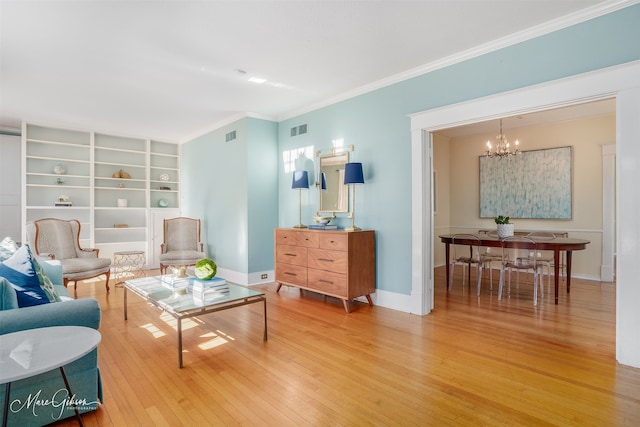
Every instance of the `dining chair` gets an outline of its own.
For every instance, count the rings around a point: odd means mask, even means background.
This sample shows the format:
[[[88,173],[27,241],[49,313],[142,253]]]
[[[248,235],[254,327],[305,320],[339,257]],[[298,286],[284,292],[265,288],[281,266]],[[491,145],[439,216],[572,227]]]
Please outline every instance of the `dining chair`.
[[[454,234],[452,238],[450,262],[450,271],[448,289],[450,292],[452,290],[455,265],[462,265],[462,284],[464,289],[466,266],[470,269],[472,265],[475,265],[477,270],[477,296],[480,296],[482,273],[482,269],[486,262],[485,258],[481,255],[481,239],[472,234]]]
[[[548,251],[541,250],[533,251],[532,250],[528,252],[528,258],[532,258],[535,257],[537,263],[541,264],[541,267],[546,267],[546,271],[548,288],[550,290],[551,270],[554,260],[553,254]],[[554,233],[546,231],[534,231],[527,234],[527,238],[528,237],[535,239],[538,241],[545,240],[553,240],[557,237]]]
[[[494,249],[499,249],[486,246],[481,247],[481,257],[485,260],[483,268],[489,270],[490,290],[493,290],[493,281],[492,276],[493,266],[493,262],[499,262],[503,259],[501,253],[491,251]],[[491,230],[486,233],[488,236],[498,238],[497,230]]]
[[[511,292],[511,271],[515,269],[518,273],[521,271],[532,271],[534,276],[533,287],[533,304],[537,306],[539,275],[541,264],[537,262],[537,257],[520,257],[512,254],[519,250],[526,249],[535,253],[537,252],[537,245],[536,241],[529,237],[521,236],[513,236],[502,239],[502,258],[498,296],[498,300],[502,300],[505,270],[509,270],[509,277],[508,296]],[[545,297],[542,283],[540,281],[540,290],[541,298]],[[519,288],[519,281],[517,285]]]

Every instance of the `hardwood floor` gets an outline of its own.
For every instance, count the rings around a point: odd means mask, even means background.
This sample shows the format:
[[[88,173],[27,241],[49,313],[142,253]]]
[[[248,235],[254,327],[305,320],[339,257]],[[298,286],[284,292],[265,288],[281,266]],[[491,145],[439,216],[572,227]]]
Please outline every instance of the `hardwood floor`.
[[[422,317],[355,302],[351,315],[345,313],[341,301],[286,287],[277,295],[275,283],[261,286],[268,298],[269,341],[262,342],[262,305],[256,304],[209,315],[184,324],[184,369],[178,369],[175,322],[130,293],[128,322],[123,320],[123,289],[114,287],[107,296],[103,284],[79,284],[78,297],[96,296],[102,306],[102,342],[99,347],[99,365],[103,376],[104,404],[96,411],[83,417],[86,426],[180,425],[238,425],[301,426],[374,425],[378,426],[449,425],[531,426],[535,425],[640,426],[640,370],[618,365],[615,360],[615,284],[573,280],[571,296],[562,291],[557,307],[549,295],[535,308],[532,304],[532,286],[521,284],[519,294],[514,288],[510,297],[497,302],[497,282],[492,292],[486,279],[479,299],[456,276],[452,293],[445,290],[444,269],[436,270],[436,302],[433,314]],[[57,425],[77,425],[72,418]]]

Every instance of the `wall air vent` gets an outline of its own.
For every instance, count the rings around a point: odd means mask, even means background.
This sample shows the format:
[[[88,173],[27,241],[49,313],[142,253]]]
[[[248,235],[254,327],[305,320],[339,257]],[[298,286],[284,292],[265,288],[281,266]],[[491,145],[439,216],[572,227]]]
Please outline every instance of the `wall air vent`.
[[[236,132],[235,130],[226,134],[225,137],[226,142],[230,142],[236,139]]]
[[[296,126],[291,128],[290,132],[290,136],[293,137],[298,135],[302,135],[307,133],[307,124],[303,124],[303,125]]]

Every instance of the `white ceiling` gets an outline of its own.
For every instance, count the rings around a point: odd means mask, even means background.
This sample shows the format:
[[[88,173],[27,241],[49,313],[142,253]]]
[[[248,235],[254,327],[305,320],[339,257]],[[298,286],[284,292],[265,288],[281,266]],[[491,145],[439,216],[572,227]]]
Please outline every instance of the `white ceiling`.
[[[18,128],[22,120],[173,141],[185,141],[248,113],[277,121],[435,68],[618,9],[638,0],[558,0],[378,1],[117,1],[99,0],[69,1],[48,0],[34,1],[0,0],[0,128]],[[251,76],[267,79],[263,84],[248,82]]]

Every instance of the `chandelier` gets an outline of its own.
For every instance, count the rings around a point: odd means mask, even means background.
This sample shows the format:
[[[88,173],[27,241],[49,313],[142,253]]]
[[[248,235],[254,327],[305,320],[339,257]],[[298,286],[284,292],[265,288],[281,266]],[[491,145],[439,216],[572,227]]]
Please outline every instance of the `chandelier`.
[[[515,142],[515,147],[514,151],[510,151],[510,144],[506,136],[503,132],[502,119],[500,119],[500,131],[496,138],[495,148],[493,147],[490,141],[486,141],[487,149],[485,155],[489,157],[497,157],[501,158],[519,154],[520,153],[518,148],[519,142],[517,139]]]

